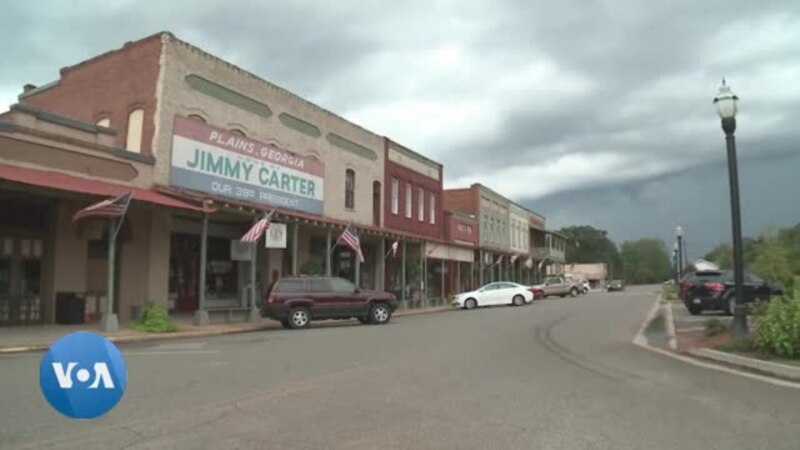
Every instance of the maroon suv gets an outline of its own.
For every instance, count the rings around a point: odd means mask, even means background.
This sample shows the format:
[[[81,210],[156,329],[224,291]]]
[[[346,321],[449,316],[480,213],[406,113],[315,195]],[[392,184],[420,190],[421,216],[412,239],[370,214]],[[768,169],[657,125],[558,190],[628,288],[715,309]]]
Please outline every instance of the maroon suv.
[[[291,277],[281,279],[274,283],[267,294],[261,311],[263,316],[280,321],[284,327],[296,329],[305,327],[313,320],[357,318],[361,323],[386,324],[397,307],[397,298],[391,293],[361,290],[348,280],[335,277]]]

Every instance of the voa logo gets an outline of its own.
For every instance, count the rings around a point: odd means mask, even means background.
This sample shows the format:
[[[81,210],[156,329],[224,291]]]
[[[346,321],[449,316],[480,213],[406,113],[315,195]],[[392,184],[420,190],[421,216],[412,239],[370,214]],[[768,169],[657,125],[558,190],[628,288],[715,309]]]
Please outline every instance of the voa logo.
[[[59,412],[71,418],[84,419],[99,417],[111,410],[122,398],[127,382],[126,365],[121,353],[111,341],[99,334],[81,331],[64,336],[53,344],[42,359],[40,366],[40,387],[45,398],[51,406]]]
[[[65,370],[63,363],[55,362],[52,365],[59,386],[63,389],[69,389],[73,387],[72,373],[79,363],[76,362],[68,362]],[[98,389],[102,381],[102,387],[106,389],[114,389],[114,384],[111,378],[107,364],[103,362],[96,362],[93,369],[95,376],[94,380],[88,389]],[[76,377],[79,382],[84,383],[90,380],[91,374],[87,368],[82,368],[77,371]]]

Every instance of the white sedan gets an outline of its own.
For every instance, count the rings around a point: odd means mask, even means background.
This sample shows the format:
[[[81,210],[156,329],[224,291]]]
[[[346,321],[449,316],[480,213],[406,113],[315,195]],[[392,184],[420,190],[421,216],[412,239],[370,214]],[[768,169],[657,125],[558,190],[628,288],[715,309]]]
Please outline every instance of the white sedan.
[[[501,305],[512,305],[519,306],[532,302],[534,296],[529,287],[510,282],[494,282],[473,291],[459,294],[455,296],[452,302],[452,306],[470,310],[480,306]]]

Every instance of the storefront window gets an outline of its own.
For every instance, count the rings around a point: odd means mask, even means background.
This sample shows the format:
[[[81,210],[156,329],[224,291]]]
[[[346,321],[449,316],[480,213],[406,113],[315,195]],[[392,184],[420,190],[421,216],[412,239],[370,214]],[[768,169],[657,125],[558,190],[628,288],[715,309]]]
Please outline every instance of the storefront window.
[[[230,239],[209,237],[207,243],[206,287],[207,291],[206,298],[211,300],[216,299],[234,299],[238,298],[238,275],[239,263],[231,260],[230,253]]]
[[[0,261],[0,294],[10,294],[10,259],[6,258],[2,258]]]

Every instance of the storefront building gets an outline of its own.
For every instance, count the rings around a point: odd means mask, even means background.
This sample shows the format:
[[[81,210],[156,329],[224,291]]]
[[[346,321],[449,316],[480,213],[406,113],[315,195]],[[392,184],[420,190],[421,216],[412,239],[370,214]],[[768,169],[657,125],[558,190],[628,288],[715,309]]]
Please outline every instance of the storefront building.
[[[423,240],[415,248],[406,242],[400,242],[400,258],[387,258],[386,279],[400,298],[416,302],[422,299],[425,303],[442,304],[455,290],[455,280],[451,277],[462,267],[457,263],[472,264],[474,252],[468,247],[445,239],[445,230],[449,219],[443,212],[443,169],[441,164],[431,160],[387,138],[385,142],[385,178],[387,185],[384,203],[385,228],[406,233]]]
[[[508,262],[512,254],[509,239],[509,201],[501,195],[482,185],[475,183],[468,188],[458,189],[448,189],[444,191],[445,205],[446,209],[475,216],[479,222],[479,249],[475,252],[478,263],[478,281],[480,285],[490,282],[502,280],[510,274]]]
[[[546,267],[549,251],[546,247],[546,217],[530,210],[528,216],[530,254],[532,259],[533,266],[531,272],[533,284],[537,284],[541,282],[546,273]]]
[[[151,156],[130,152],[118,147],[114,130],[21,105],[13,105],[9,111],[0,115],[0,325],[33,324],[61,321],[59,307],[61,298],[81,298],[84,304],[83,315],[90,320],[98,317],[107,309],[108,252],[105,221],[73,222],[73,215],[79,210],[108,197],[133,192],[133,199],[118,237],[115,271],[116,280],[113,309],[122,320],[130,320],[134,310],[151,300],[166,299],[170,237],[169,224],[173,214],[202,215],[203,208],[175,199],[152,190],[154,161]]]
[[[509,280],[521,283],[530,283],[530,270],[525,267],[526,262],[530,256],[529,235],[529,224],[528,226],[529,213],[526,209],[518,205],[513,202],[509,201],[509,217],[508,224],[509,246],[511,251],[511,255],[508,260]]]
[[[446,211],[444,213],[444,234],[445,240],[449,245],[451,255],[447,258],[442,259],[447,261],[440,265],[439,272],[446,275],[442,283],[446,298],[458,293],[472,290],[478,287],[478,273],[479,265],[475,258],[475,253],[479,243],[479,223],[476,217],[456,211]]]
[[[387,289],[385,256],[394,242],[402,242],[404,247],[417,249],[402,254],[420,263],[418,279],[424,272],[425,238],[441,239],[441,165],[411,152],[413,159],[391,150],[385,139],[258,77],[174,37],[171,33],[160,33],[62,70],[60,80],[41,87],[27,86],[19,102],[100,126],[120,129],[111,139],[128,153],[150,160],[148,188],[214,210],[206,214],[177,214],[166,217],[159,231],[167,230],[168,267],[160,288],[167,293],[150,299],[178,312],[201,309],[253,307],[252,298],[260,298],[273,280],[285,275],[328,274],[345,277],[364,288]],[[398,160],[395,166],[418,171],[436,183],[414,183],[426,192],[424,226],[411,228],[383,223],[389,195],[384,182],[387,154]],[[281,235],[267,248],[260,244],[253,267],[250,254],[237,247],[236,241],[255,221],[274,209],[269,235]],[[333,245],[345,227],[351,224],[359,231],[365,262],[359,265],[351,248]],[[417,293],[424,299],[424,282]]]

